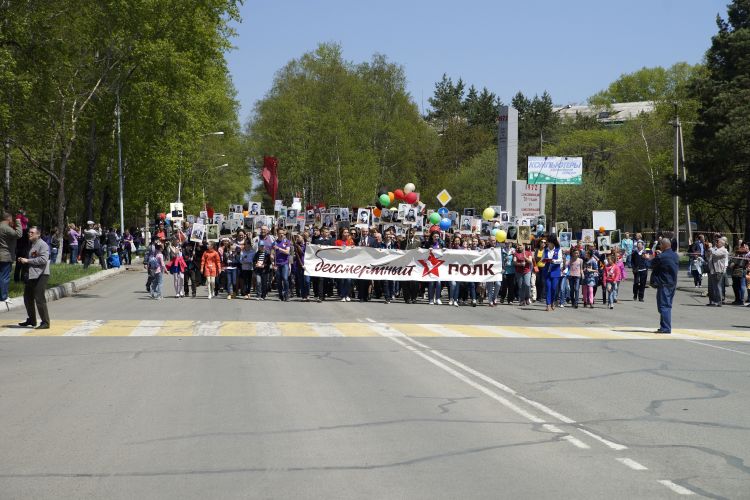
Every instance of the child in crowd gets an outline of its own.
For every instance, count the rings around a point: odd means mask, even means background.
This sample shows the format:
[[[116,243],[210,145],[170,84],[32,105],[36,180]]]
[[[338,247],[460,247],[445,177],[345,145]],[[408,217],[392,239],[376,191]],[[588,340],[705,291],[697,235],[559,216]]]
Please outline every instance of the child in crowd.
[[[617,291],[619,282],[621,279],[621,271],[617,261],[617,257],[614,253],[607,256],[607,258],[603,275],[603,284],[606,288],[607,296],[607,302],[609,309],[614,309],[614,304],[617,299]]]
[[[175,292],[175,298],[180,298],[184,296],[184,274],[187,264],[183,257],[181,247],[177,247],[174,257],[167,263],[166,267],[173,276]]]
[[[208,249],[203,254],[201,262],[201,273],[206,278],[208,291],[208,299],[213,298],[216,294],[216,278],[219,274],[221,270],[221,259],[216,249],[214,242],[208,242]]]

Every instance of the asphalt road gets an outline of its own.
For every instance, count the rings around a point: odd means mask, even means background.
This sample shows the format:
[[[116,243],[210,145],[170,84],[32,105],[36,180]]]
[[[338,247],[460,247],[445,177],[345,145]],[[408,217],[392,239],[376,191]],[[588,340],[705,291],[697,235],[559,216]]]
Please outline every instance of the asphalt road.
[[[750,498],[750,331],[747,327],[748,308],[704,308],[704,299],[691,292],[678,293],[674,323],[687,331],[666,340],[652,341],[644,331],[657,325],[653,296],[641,304],[622,298],[616,309],[542,311],[539,306],[484,308],[372,303],[292,303],[190,299],[151,301],[142,292],[143,274],[130,272],[93,287],[84,294],[52,303],[53,337],[35,337],[5,326],[0,338],[0,498],[177,498],[672,498],[690,494],[712,498]],[[0,314],[3,326],[24,318],[19,311]],[[260,336],[272,323],[278,337]],[[451,337],[476,330],[488,336]],[[242,336],[241,324],[255,336]]]

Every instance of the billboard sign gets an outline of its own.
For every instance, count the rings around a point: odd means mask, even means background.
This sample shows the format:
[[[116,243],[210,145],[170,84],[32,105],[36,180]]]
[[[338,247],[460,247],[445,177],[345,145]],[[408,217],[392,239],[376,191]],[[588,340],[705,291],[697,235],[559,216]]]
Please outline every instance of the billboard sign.
[[[578,185],[582,184],[582,157],[534,157],[530,156],[528,159],[528,184],[559,184]]]

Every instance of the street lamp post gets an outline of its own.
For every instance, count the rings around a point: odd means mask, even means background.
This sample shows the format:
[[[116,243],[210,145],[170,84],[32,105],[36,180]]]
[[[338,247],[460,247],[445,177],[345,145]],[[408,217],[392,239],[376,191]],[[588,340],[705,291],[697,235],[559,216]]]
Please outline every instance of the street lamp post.
[[[206,210],[206,206],[205,183],[205,177],[210,171],[217,170],[221,168],[228,167],[229,165],[228,163],[224,163],[224,164],[212,167],[207,168],[203,173],[201,178],[202,192],[203,204],[204,210]]]
[[[552,213],[551,222],[556,225],[557,222],[557,184],[552,184]],[[543,126],[540,129],[540,156],[544,156],[543,153]],[[552,112],[556,114],[564,110],[569,109],[573,106],[569,104],[559,109]]]
[[[177,202],[181,202],[182,173],[183,156],[183,152],[181,150],[180,154],[179,169],[178,192]],[[223,136],[225,132],[221,131],[214,132],[203,134],[198,135],[199,138],[210,136]]]

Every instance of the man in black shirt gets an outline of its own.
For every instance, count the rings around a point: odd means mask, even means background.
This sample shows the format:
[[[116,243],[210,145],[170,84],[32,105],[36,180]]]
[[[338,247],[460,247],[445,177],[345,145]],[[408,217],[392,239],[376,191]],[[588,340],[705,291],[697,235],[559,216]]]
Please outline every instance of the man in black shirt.
[[[330,234],[330,229],[325,226],[321,230],[321,235],[318,239],[313,241],[314,244],[326,246],[334,246],[335,244]],[[326,293],[327,289],[329,285],[330,279],[321,277],[322,278],[318,278],[317,294],[317,302],[325,301]]]

